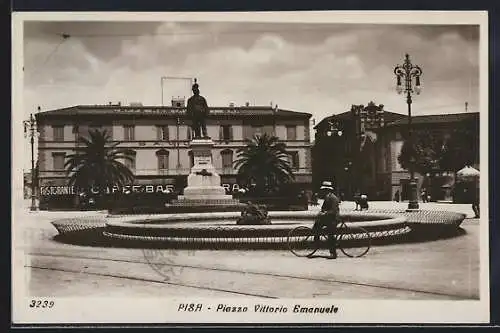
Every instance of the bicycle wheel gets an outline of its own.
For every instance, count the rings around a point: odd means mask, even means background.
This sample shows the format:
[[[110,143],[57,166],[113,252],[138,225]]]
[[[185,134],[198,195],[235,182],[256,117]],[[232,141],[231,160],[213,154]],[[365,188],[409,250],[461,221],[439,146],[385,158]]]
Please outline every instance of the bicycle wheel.
[[[299,257],[306,257],[311,255],[315,253],[318,248],[318,244],[314,240],[314,236],[313,231],[311,228],[304,226],[300,226],[291,230],[288,235],[287,240],[287,244],[290,251],[295,255]]]
[[[354,258],[361,257],[365,255],[369,250],[371,246],[371,237],[365,229],[361,227],[346,227],[342,232],[339,238],[339,247],[342,253],[349,257]]]

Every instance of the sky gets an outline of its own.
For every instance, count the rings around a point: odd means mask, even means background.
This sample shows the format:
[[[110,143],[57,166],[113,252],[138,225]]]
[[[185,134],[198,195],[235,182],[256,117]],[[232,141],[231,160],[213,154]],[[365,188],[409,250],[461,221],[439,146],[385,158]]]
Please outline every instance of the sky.
[[[40,106],[42,111],[82,104],[98,104],[139,102],[145,105],[161,105],[161,77],[197,77],[202,94],[211,106],[244,105],[247,101],[252,105],[276,105],[280,108],[310,113],[317,122],[325,117],[349,110],[352,104],[366,104],[371,101],[385,105],[386,110],[401,113],[407,113],[406,98],[395,91],[394,67],[403,62],[405,53],[409,54],[412,62],[422,68],[422,93],[414,97],[412,115],[455,113],[465,112],[465,101],[469,111],[479,111],[479,26],[468,25],[414,25],[294,23],[195,22],[27,22],[24,26],[24,112],[26,117]],[[174,96],[191,96],[189,81],[181,79],[164,79],[163,90],[165,105]],[[61,34],[70,35],[65,40]]]

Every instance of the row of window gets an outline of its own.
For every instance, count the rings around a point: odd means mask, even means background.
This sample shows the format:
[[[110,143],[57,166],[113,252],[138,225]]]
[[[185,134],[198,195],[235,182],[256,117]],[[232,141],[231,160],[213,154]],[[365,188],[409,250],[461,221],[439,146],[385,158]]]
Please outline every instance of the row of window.
[[[219,132],[219,140],[229,141],[233,140],[233,127],[230,125],[221,125]],[[158,125],[156,128],[158,141],[169,141],[170,139],[169,127],[166,125]],[[53,133],[53,141],[64,141],[64,125],[52,125]],[[135,125],[123,125],[124,133],[124,141],[135,141]],[[295,125],[286,125],[286,140],[297,140],[297,131]],[[254,135],[264,133],[264,126],[252,126],[252,131]],[[188,140],[191,140],[192,136],[190,128],[188,128],[187,131]],[[78,133],[78,127],[73,127],[73,133]],[[100,126],[92,126],[88,129],[98,129]]]
[[[169,152],[165,150],[160,150],[156,152],[157,162],[157,168],[160,170],[164,170],[169,169]],[[52,152],[53,160],[53,170],[65,170],[64,164],[65,164],[66,153],[62,152]],[[222,166],[224,169],[233,167],[233,156],[234,154],[232,150],[221,150]],[[299,169],[299,157],[298,152],[288,152],[289,161],[293,169]],[[136,169],[136,164],[135,151],[131,150],[129,152],[130,159],[126,159],[123,163],[130,169]],[[192,155],[190,151],[190,160],[191,168],[194,164],[194,160]]]

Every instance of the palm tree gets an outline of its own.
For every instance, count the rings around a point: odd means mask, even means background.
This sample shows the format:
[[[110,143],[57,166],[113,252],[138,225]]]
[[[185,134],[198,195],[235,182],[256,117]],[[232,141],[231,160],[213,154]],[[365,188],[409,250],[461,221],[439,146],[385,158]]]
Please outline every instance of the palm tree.
[[[255,184],[257,192],[261,194],[268,193],[286,183],[290,182],[294,178],[292,170],[285,147],[284,143],[278,142],[279,139],[275,136],[271,136],[267,134],[256,135],[251,139],[246,140],[246,147],[239,149],[237,153],[238,159],[234,161],[234,166],[238,171],[238,175],[249,184]]]
[[[77,139],[84,145],[76,148],[76,153],[67,156],[67,160],[65,166],[67,173],[71,175],[69,181],[69,185],[79,189],[91,187],[96,187],[101,189],[113,186],[120,186],[132,182],[134,178],[133,173],[118,159],[132,160],[132,157],[128,155],[124,149],[117,149],[116,147],[119,143],[111,143],[111,137],[104,131],[95,130],[89,132],[89,139],[82,136]]]

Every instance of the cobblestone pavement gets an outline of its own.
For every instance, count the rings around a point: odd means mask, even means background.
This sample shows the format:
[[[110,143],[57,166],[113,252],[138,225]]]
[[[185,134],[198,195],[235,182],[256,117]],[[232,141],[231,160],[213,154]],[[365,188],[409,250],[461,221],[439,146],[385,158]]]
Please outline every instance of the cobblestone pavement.
[[[374,247],[364,258],[354,259],[341,256],[336,260],[327,260],[322,257],[308,259],[295,257],[289,251],[244,251],[172,250],[146,251],[134,249],[84,247],[59,243],[52,238],[58,233],[50,223],[54,219],[76,216],[105,216],[104,212],[24,212],[15,218],[16,228],[15,248],[17,269],[24,267],[28,276],[27,291],[34,296],[91,296],[95,297],[130,296],[144,297],[151,296],[166,296],[230,297],[244,295],[252,297],[280,298],[287,297],[318,297],[386,299],[477,299],[479,295],[479,219],[466,219],[462,225],[464,235],[448,239],[416,244],[403,244]],[[431,208],[463,212],[471,216],[473,210],[467,205],[436,204]],[[381,210],[384,205],[394,208],[394,203],[376,203]],[[350,203],[343,202],[343,209],[349,209]]]

